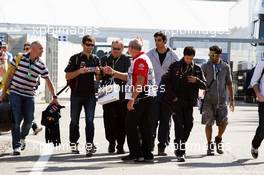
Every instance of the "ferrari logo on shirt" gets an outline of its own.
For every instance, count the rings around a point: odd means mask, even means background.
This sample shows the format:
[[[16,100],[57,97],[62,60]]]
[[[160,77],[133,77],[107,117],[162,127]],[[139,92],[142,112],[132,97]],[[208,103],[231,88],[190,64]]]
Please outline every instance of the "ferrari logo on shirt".
[[[138,70],[144,70],[145,66],[142,62],[141,64],[138,65]]]

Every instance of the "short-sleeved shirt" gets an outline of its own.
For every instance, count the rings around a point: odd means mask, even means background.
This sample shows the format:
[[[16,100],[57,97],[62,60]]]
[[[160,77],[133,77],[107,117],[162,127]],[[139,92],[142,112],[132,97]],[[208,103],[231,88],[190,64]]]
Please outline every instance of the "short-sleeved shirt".
[[[29,58],[29,54],[24,54],[21,60],[18,65],[17,67],[16,64],[16,57],[15,59],[14,57],[10,64],[17,68],[16,69],[15,73],[11,81],[11,85],[10,92],[11,92],[24,96],[28,97],[32,97],[35,95],[35,91],[38,85],[38,79],[40,75],[43,78],[48,78],[48,71],[45,65],[40,59],[36,59],[34,62]]]
[[[205,101],[215,104],[225,104],[227,99],[227,97],[226,86],[232,83],[232,78],[230,66],[226,63],[221,60],[219,64],[217,65],[214,64],[210,61],[209,61],[201,66],[203,67],[201,67],[204,73],[204,75],[207,81],[207,85],[209,86],[213,79],[214,79],[213,83],[206,94]]]
[[[140,76],[138,75],[145,77],[144,83],[143,86],[147,85],[148,79],[148,72],[149,68],[146,60],[142,58],[138,58],[134,63],[134,66],[132,76],[132,85],[135,86],[137,81],[137,76]]]
[[[90,72],[88,73],[79,75],[76,79],[77,83],[75,84],[77,85],[74,91],[70,92],[72,93],[72,95],[84,97],[94,96],[95,94],[95,88],[94,84],[95,72]],[[90,55],[89,59],[85,54],[81,53],[80,53],[73,55],[70,59],[68,64],[64,71],[67,72],[73,72],[81,68],[81,64],[85,64],[86,67],[96,68],[95,67],[100,65],[99,58],[95,55]]]

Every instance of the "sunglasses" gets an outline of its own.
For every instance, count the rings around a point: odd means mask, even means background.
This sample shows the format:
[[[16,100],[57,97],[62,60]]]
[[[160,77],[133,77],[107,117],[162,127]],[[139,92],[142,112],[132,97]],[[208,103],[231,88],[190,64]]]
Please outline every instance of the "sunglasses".
[[[121,49],[122,48],[118,48],[112,47],[112,50],[120,51]]]
[[[95,45],[94,44],[90,44],[86,43],[85,46],[90,47],[94,47]]]
[[[30,49],[31,48],[28,47],[24,48],[24,51],[29,51]]]

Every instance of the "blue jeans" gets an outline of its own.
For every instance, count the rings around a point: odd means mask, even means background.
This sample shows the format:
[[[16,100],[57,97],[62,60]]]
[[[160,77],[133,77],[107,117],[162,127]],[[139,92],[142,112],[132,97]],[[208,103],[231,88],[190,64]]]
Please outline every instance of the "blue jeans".
[[[32,125],[32,122],[34,118],[34,109],[35,111],[34,102],[34,97],[25,97],[14,93],[10,93],[10,97],[11,107],[13,114],[13,120],[14,124],[12,130],[12,145],[13,149],[17,148],[21,146],[20,139],[25,139],[26,135],[27,136]],[[23,119],[23,123],[21,129],[20,126]]]
[[[85,119],[86,125],[85,129],[86,137],[86,143],[93,143],[94,135],[94,116],[95,112],[96,100],[95,96],[83,97],[72,95],[71,96],[71,110],[70,114],[71,119],[70,126],[70,143],[77,143],[80,136],[79,127],[80,114],[82,109],[82,107],[84,107],[85,113]]]

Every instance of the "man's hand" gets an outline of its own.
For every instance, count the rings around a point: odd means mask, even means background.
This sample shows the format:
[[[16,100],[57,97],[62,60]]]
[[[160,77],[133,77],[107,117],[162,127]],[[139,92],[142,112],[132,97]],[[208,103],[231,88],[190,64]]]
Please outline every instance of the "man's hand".
[[[134,99],[130,99],[127,104],[127,107],[128,111],[135,110],[134,107],[135,100]]]
[[[99,67],[97,66],[95,70],[96,75],[100,75],[101,72]]]
[[[264,102],[264,96],[263,96],[259,94],[257,97],[258,101],[260,102]]]
[[[79,74],[85,74],[89,72],[88,68],[86,67],[81,67],[79,70]]]
[[[53,98],[53,101],[52,99],[51,104],[54,104],[59,105],[59,103],[57,99],[58,98]]]
[[[231,100],[229,106],[231,112],[234,112],[234,106],[235,108],[234,104],[234,100]]]
[[[114,70],[109,66],[106,66],[102,68],[102,69],[104,73],[104,74],[108,75],[112,75]]]
[[[187,76],[187,79],[189,83],[196,83],[197,81],[197,77],[193,76]]]

